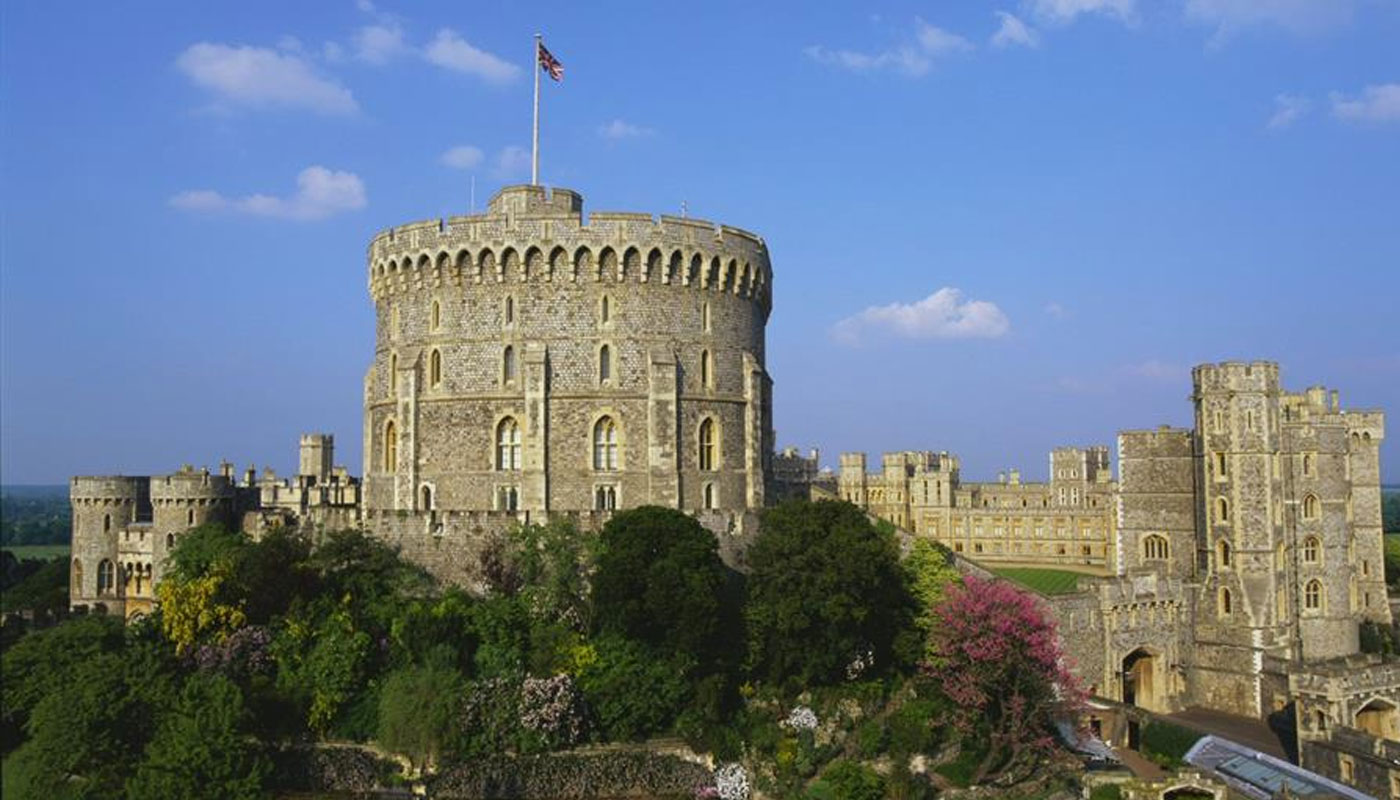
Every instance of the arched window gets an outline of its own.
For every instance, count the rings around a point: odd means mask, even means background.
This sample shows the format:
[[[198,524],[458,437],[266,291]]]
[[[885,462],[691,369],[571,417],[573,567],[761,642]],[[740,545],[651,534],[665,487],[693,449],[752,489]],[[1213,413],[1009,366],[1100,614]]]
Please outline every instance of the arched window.
[[[702,491],[703,499],[703,508],[706,510],[713,510],[717,508],[717,503],[716,490],[713,483],[705,483]]]
[[[394,472],[397,468],[397,428],[394,420],[390,420],[385,424],[383,447],[383,469],[387,472]]]
[[[192,527],[195,523],[195,513],[193,508],[187,510],[187,525]]]
[[[1303,552],[1304,562],[1310,564],[1316,564],[1320,562],[1321,558],[1321,551],[1320,542],[1318,538],[1314,536],[1309,536],[1304,540]]]
[[[1314,579],[1307,582],[1304,591],[1304,607],[1308,610],[1321,610],[1323,601],[1322,586],[1321,581]]]
[[[175,537],[174,533],[168,533],[166,537],[166,549],[171,550],[175,547]]]
[[[710,351],[706,350],[702,350],[700,361],[700,381],[702,386],[706,388],[712,387],[713,383],[713,378],[712,363]]]
[[[75,558],[72,563],[72,575],[71,579],[74,596],[83,594],[83,569],[81,561]]]
[[[504,325],[509,326],[514,323],[515,310],[513,296],[507,296],[504,302],[503,321]]]
[[[610,297],[607,295],[603,295],[600,301],[599,316],[601,324],[606,325],[611,322],[610,307]]]
[[[1232,558],[1232,548],[1228,541],[1222,540],[1218,543],[1219,567],[1227,567],[1231,566]]]
[[[599,486],[595,491],[595,509],[608,511],[615,510],[617,506],[617,501],[616,488],[612,486]]]
[[[1304,454],[1302,458],[1302,471],[1305,476],[1311,476],[1312,472],[1312,458],[1311,454]]]
[[[507,417],[498,424],[496,433],[497,453],[496,469],[504,471],[509,470],[517,470],[521,468],[521,433],[517,421],[512,417]]]
[[[105,514],[103,518],[103,532],[106,533],[110,532],[111,528],[111,514]]]
[[[1153,534],[1146,537],[1144,541],[1144,555],[1146,559],[1153,560],[1166,560],[1169,556],[1168,542],[1165,537]]]
[[[705,332],[710,332],[712,328],[711,317],[711,311],[709,302],[704,302],[702,305],[702,330]]]
[[[515,352],[513,346],[507,345],[504,349],[502,359],[502,372],[503,382],[510,383],[516,379],[517,371],[517,366]]]
[[[390,354],[389,377],[389,389],[391,393],[396,392],[396,385],[398,369],[398,356],[396,352]]]
[[[440,386],[442,378],[442,363],[441,354],[438,349],[433,349],[430,354],[430,362],[429,375],[430,385],[434,387]]]
[[[594,427],[593,434],[593,466],[595,470],[611,471],[618,469],[618,455],[617,432],[616,424],[610,416],[604,416],[598,420]]]
[[[430,486],[425,484],[421,488],[420,492],[421,500],[421,510],[433,510],[433,492]]]
[[[1222,452],[1216,452],[1216,476],[1222,479],[1228,475],[1228,462],[1226,453]]]
[[[612,371],[611,356],[611,350],[609,345],[605,344],[599,348],[598,359],[598,378],[600,383],[605,384],[610,383]]]
[[[1319,506],[1319,502],[1316,496],[1309,494],[1304,498],[1303,505],[1303,518],[1307,520],[1314,520],[1318,518]]]
[[[1218,522],[1229,522],[1229,503],[1227,499],[1222,497],[1218,499],[1216,507],[1216,518]]]
[[[698,440],[698,459],[699,469],[703,471],[712,471],[716,469],[716,433],[714,419],[707,418],[700,424]]]
[[[1219,610],[1221,615],[1228,615],[1232,614],[1232,596],[1229,588],[1221,588],[1219,595]]]
[[[439,329],[441,322],[441,310],[440,301],[434,300],[431,307],[431,318],[430,322],[432,331]]]
[[[104,559],[99,563],[97,579],[98,584],[97,588],[98,594],[111,594],[115,592],[116,588],[116,570],[115,565],[111,560]]]

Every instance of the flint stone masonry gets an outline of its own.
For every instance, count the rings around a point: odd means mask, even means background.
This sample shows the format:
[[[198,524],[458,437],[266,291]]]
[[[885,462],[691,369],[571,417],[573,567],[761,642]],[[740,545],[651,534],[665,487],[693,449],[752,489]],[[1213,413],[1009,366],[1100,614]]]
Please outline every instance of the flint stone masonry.
[[[771,305],[771,269],[763,240],[747,232],[698,220],[607,212],[583,217],[581,196],[568,190],[516,185],[499,191],[484,215],[410,224],[377,234],[369,247],[369,289],[377,311],[375,360],[365,379],[365,492],[367,509],[423,512],[508,510],[577,512],[652,504],[698,511],[706,508],[735,511],[764,506],[772,442],[771,383],[764,367],[764,330]],[[614,461],[599,462],[595,432],[605,418],[615,425]],[[519,459],[499,453],[502,425],[519,426]],[[701,464],[701,426],[713,425],[712,464]]]

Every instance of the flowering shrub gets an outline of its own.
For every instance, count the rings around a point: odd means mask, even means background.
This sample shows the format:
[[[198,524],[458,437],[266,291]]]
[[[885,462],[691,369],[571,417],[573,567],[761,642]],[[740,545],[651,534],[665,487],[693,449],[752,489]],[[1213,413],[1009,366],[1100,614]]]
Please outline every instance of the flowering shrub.
[[[194,652],[194,663],[201,671],[219,672],[235,680],[270,674],[275,670],[275,662],[271,650],[273,638],[270,629],[265,626],[255,625],[242,628],[232,633],[220,643],[209,643],[201,645]]]
[[[972,784],[1001,779],[1011,783],[1023,777],[1055,748],[1054,722],[1076,716],[1084,694],[1066,667],[1055,625],[1030,595],[1003,581],[986,581],[968,575],[961,584],[953,585],[935,612],[930,661],[923,668],[951,702],[952,725],[966,738],[976,738],[987,748],[971,774]]]
[[[716,795],[722,800],[748,800],[751,790],[747,773],[742,765],[736,762],[732,762],[723,765],[716,770],[714,775]]]
[[[520,720],[523,727],[539,735],[552,747],[569,747],[581,741],[585,732],[585,718],[581,694],[575,685],[572,677],[565,673],[544,679],[526,678],[521,685],[519,707]]]
[[[812,731],[818,726],[818,718],[811,708],[799,705],[794,707],[786,718],[779,723],[780,726],[797,731]]]

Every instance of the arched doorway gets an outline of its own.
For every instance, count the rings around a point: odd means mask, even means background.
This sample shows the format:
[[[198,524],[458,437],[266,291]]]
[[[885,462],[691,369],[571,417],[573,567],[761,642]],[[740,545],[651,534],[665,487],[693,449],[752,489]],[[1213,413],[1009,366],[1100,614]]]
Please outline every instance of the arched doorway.
[[[1161,689],[1157,666],[1159,658],[1145,649],[1139,648],[1128,654],[1122,661],[1122,701],[1126,704],[1154,711],[1164,711],[1160,698]]]
[[[1400,739],[1400,727],[1397,723],[1397,706],[1377,697],[1365,704],[1357,713],[1355,717],[1355,727],[1382,739]]]

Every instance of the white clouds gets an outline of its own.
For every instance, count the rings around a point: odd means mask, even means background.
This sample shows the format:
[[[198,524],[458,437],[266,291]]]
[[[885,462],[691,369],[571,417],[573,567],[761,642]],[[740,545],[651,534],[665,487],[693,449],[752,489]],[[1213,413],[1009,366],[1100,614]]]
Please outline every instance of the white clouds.
[[[443,68],[476,76],[491,83],[503,84],[514,79],[522,72],[519,67],[470,44],[451,29],[445,28],[439,30],[435,38],[424,51],[425,59]]]
[[[1367,86],[1359,97],[1351,98],[1335,92],[1330,95],[1333,116],[1344,121],[1368,123],[1400,122],[1400,83]]]
[[[407,50],[402,27],[392,21],[386,21],[381,23],[362,27],[354,36],[354,45],[357,58],[371,64],[382,65]]]
[[[468,145],[460,145],[451,148],[442,154],[440,162],[447,166],[458,169],[472,169],[481,164],[484,158],[484,152],[479,148]]]
[[[258,109],[273,108],[303,109],[326,114],[346,114],[356,112],[358,107],[352,93],[332,80],[319,76],[307,61],[295,53],[280,53],[272,49],[201,42],[189,47],[176,60],[177,68],[199,86],[213,93],[221,104]]]
[[[1215,43],[1219,43],[1240,29],[1257,25],[1273,25],[1298,33],[1308,33],[1333,27],[1351,20],[1353,0],[1186,0],[1185,13],[1189,19],[1217,27]]]
[[[995,11],[1000,20],[1000,26],[990,39],[992,46],[999,48],[1005,48],[1015,46],[1038,47],[1040,38],[1038,32],[1014,15],[1004,11]]]
[[[922,51],[931,56],[941,56],[970,51],[975,48],[967,39],[929,24],[917,16],[915,20],[916,38]]]
[[[925,75],[931,70],[934,59],[972,50],[973,46],[967,39],[929,24],[916,17],[912,43],[873,53],[839,49],[834,50],[818,45],[806,47],[803,52],[814,61],[856,72],[874,72],[888,69],[913,77]]]
[[[1281,130],[1291,126],[1295,122],[1309,112],[1311,108],[1311,102],[1307,97],[1280,93],[1275,98],[1275,111],[1268,121],[1266,127],[1270,130]]]
[[[617,140],[642,137],[652,135],[655,130],[627,122],[621,119],[615,119],[598,127],[598,134],[605,139]]]
[[[1126,23],[1132,23],[1136,18],[1136,0],[1027,0],[1026,7],[1037,17],[1048,22],[1062,24],[1068,23],[1085,14],[1100,14],[1117,18]]]
[[[338,213],[364,208],[367,203],[365,188],[360,178],[354,173],[330,170],[318,165],[303,169],[297,177],[297,190],[291,197],[256,194],[239,197],[228,197],[212,190],[192,190],[179,193],[170,199],[170,205],[185,211],[200,213],[231,212],[301,221],[320,220]]]
[[[858,343],[866,332],[883,332],[903,338],[928,339],[997,338],[1006,334],[1010,327],[1008,318],[993,302],[978,300],[964,300],[960,289],[945,287],[912,304],[894,303],[884,306],[873,306],[839,321],[831,331],[837,340],[850,344]]]
[[[492,171],[494,176],[503,180],[523,177],[529,171],[531,163],[531,155],[529,151],[519,146],[512,145],[504,148],[499,152],[495,160]]]

